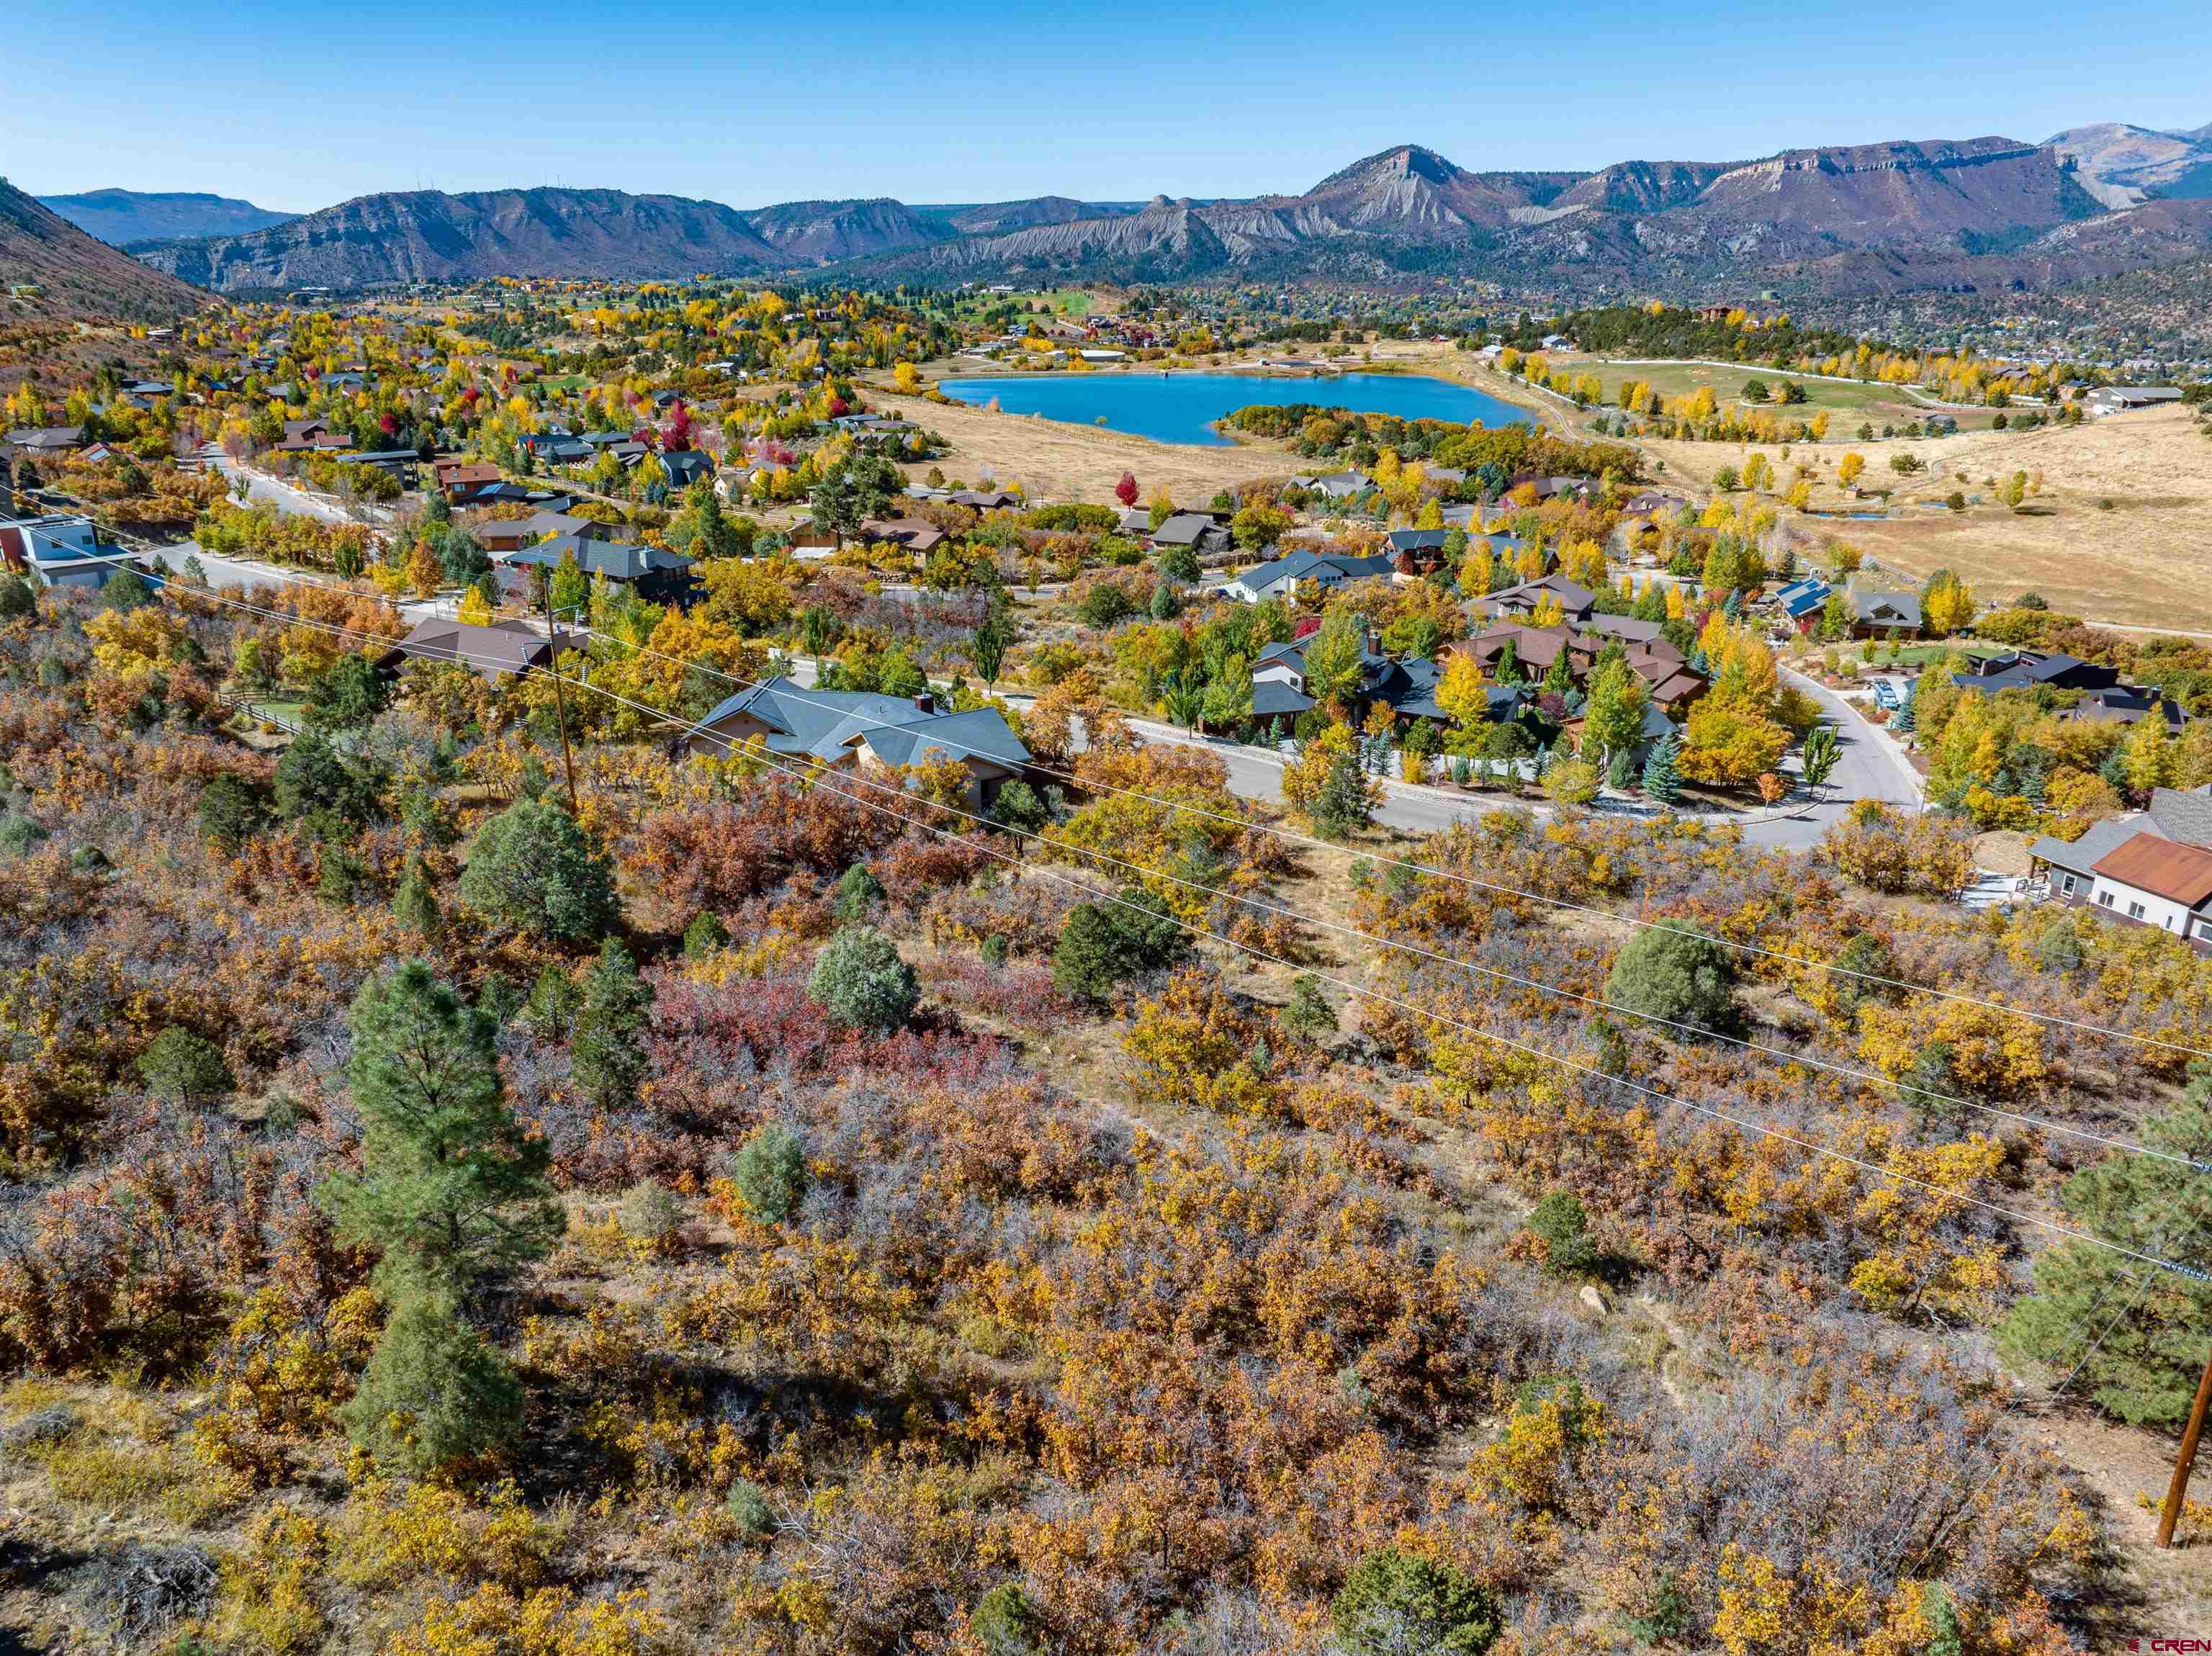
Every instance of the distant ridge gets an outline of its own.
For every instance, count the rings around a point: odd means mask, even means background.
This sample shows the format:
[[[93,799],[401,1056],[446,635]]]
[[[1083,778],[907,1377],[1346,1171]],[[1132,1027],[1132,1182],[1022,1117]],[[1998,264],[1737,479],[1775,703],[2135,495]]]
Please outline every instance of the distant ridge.
[[[677,197],[554,189],[371,195],[272,227],[142,249],[148,263],[219,292],[523,276],[619,279],[828,271],[941,285],[987,277],[1147,282],[1322,279],[1393,284],[1449,275],[1544,288],[1562,297],[1625,290],[1676,298],[1774,289],[1838,294],[2062,283],[2195,256],[2198,197],[2212,200],[2212,141],[2113,124],[2075,130],[2040,145],[2001,136],[1793,149],[1752,161],[1626,161],[1596,171],[1472,172],[1423,144],[1401,143],[1353,161],[1297,194],[1103,203],[1050,195],[1008,203],[914,206],[890,198],[787,203],[747,211]],[[2143,216],[2129,210],[2162,197],[2170,211]],[[2061,234],[2094,222],[2095,236]]]
[[[243,233],[285,222],[298,215],[266,210],[249,202],[201,192],[142,192],[111,187],[73,195],[40,197],[42,203],[88,234],[120,248],[147,241]]]
[[[205,304],[205,295],[92,237],[34,198],[0,179],[0,294],[19,288],[37,290],[0,300],[0,318],[26,315],[68,319],[110,319],[133,323],[173,321]]]

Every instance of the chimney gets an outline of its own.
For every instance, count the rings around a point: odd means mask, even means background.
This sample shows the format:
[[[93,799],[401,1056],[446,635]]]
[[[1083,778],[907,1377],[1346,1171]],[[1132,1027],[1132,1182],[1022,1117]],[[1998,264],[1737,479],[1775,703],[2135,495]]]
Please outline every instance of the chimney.
[[[913,698],[914,705],[918,711],[925,714],[932,714],[935,712],[933,694],[926,690],[915,695]]]
[[[1382,643],[1380,632],[1370,626],[1366,631],[1365,639],[1365,649],[1370,655],[1378,655],[1382,653]]]

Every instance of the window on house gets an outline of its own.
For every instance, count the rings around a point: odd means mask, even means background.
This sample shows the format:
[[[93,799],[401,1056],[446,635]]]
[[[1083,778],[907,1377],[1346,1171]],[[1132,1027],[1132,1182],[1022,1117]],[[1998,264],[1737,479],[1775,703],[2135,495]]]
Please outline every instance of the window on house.
[[[2113,894],[2108,890],[2098,892],[2096,900],[2099,904],[2108,907],[2112,907],[2114,902]]]
[[[2069,874],[2063,877],[2061,889],[2063,895],[2070,895],[2074,894],[2076,889],[2076,877]]]
[[[2128,907],[2128,914],[2130,919],[2142,919],[2145,913],[2145,907],[2141,901],[2131,901]]]

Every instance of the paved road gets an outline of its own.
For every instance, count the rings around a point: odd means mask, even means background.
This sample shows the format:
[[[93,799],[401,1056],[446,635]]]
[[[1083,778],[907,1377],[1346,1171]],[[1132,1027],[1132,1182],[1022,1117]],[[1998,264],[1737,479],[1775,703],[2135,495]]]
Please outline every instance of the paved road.
[[[1851,703],[1810,679],[1784,670],[1790,682],[1814,698],[1836,727],[1839,743],[1839,762],[1821,792],[1822,801],[1801,816],[1758,825],[1746,834],[1753,842],[1778,848],[1803,849],[1814,844],[1860,799],[1872,799],[1917,811],[1922,804],[1919,779],[1893,740],[1881,734]],[[1795,774],[1795,759],[1787,767]]]
[[[279,586],[289,585],[337,585],[302,570],[246,560],[235,559],[210,553],[191,540],[172,545],[145,548],[145,555],[181,574],[189,558],[197,558],[210,588],[216,592],[240,591],[256,585]],[[451,596],[434,598],[406,600],[395,606],[410,624],[432,616],[451,617],[458,601]]]
[[[241,465],[218,450],[204,451],[210,463],[234,484],[241,474],[249,479],[249,500],[270,502],[283,513],[313,517],[326,524],[343,525],[358,522],[338,506],[294,485]]]

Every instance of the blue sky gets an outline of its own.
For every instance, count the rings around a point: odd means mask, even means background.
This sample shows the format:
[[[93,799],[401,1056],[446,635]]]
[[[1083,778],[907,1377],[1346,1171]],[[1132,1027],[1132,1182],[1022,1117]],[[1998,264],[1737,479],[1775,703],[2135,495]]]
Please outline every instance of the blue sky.
[[[117,0],[95,12],[27,6],[0,33],[0,60],[37,66],[0,105],[0,174],[39,194],[102,187],[206,190],[301,211],[382,188],[466,190],[560,182],[697,196],[744,208],[801,197],[890,195],[916,202],[997,200],[1049,192],[1107,199],[1300,191],[1352,160],[1402,141],[1423,142],[1469,168],[1592,168],[1622,159],[1743,160],[1796,145],[2002,134],[2033,142],[2067,126],[2106,120],[2190,129],[2212,121],[2212,7],[2203,0],[2137,0],[2120,12],[2075,0],[1748,3],[1747,0],[1603,0],[1586,5],[1389,9],[1348,4],[969,3],[638,8],[598,3],[499,8],[496,16],[408,0],[352,10],[241,0],[217,8]]]

